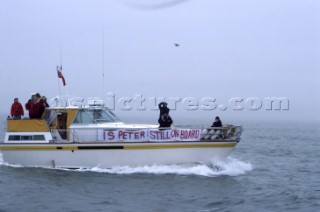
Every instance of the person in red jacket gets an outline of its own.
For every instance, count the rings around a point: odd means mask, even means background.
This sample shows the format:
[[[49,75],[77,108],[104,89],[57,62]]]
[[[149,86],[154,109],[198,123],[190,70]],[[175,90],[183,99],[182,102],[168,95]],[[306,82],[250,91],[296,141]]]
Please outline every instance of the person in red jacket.
[[[24,111],[22,106],[21,103],[20,103],[18,98],[16,98],[15,97],[14,102],[11,107],[11,115],[13,119],[21,119],[22,116],[24,116]]]
[[[27,102],[25,106],[29,113],[29,117],[32,119],[40,119],[42,116],[43,112],[45,108],[45,105],[43,99],[42,100],[40,94],[36,93],[38,94],[32,95],[31,99],[29,99],[28,104]]]

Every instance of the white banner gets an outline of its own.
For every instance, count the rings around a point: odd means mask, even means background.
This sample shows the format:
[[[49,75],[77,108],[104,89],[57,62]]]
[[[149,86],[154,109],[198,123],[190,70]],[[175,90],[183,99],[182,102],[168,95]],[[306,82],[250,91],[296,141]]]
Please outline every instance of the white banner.
[[[137,142],[149,141],[148,140],[148,130],[127,130],[121,129],[119,130],[99,130],[98,135],[98,140],[103,141],[111,141],[109,142],[116,141]]]
[[[98,141],[107,141],[114,142],[118,141],[133,142],[142,142],[151,141],[156,142],[179,141],[200,141],[201,129],[176,129],[164,130],[154,129],[132,130],[127,130],[123,129],[115,130],[106,130],[102,129],[98,131]]]

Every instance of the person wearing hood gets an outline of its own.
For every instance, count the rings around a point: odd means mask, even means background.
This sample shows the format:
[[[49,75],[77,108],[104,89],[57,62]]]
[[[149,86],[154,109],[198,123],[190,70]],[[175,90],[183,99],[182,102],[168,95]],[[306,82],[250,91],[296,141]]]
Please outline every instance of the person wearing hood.
[[[167,102],[160,102],[158,106],[160,111],[159,119],[161,119],[162,115],[163,116],[166,112],[168,116],[170,111],[170,110],[167,106]]]
[[[220,116],[216,116],[214,121],[211,127],[222,127],[223,126],[221,121],[219,117]]]

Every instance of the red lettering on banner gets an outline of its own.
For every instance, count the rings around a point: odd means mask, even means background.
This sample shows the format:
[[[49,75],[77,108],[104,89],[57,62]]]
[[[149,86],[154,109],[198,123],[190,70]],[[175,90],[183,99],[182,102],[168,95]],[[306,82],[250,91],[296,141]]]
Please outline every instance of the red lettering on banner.
[[[149,132],[150,138],[151,139],[155,139],[155,137],[154,132],[156,131],[151,131]]]
[[[194,138],[198,138],[199,136],[199,130],[194,130]]]
[[[164,139],[169,139],[170,138],[169,133],[169,131],[162,132],[164,133]]]
[[[115,136],[114,137],[114,132],[110,131],[108,133],[108,140],[113,140]]]
[[[134,135],[134,139],[139,139],[139,132],[135,132]]]
[[[198,139],[200,133],[199,130],[181,130],[180,133],[180,139]]]
[[[130,140],[131,138],[132,132],[126,132],[129,138]]]
[[[179,130],[173,129],[175,130],[171,130],[171,136],[172,138],[176,138],[179,137]]]
[[[155,140],[155,131],[151,130],[149,132],[149,139],[153,140],[154,138]]]
[[[184,139],[184,131],[182,129],[180,132],[180,139]]]
[[[123,132],[123,138],[124,140],[127,139],[127,132]]]
[[[123,134],[123,133],[120,129],[118,132],[118,138],[121,139]]]
[[[157,131],[154,131],[155,135],[154,134],[155,138],[155,139],[159,139],[159,133],[161,132]]]
[[[110,130],[100,131],[98,136],[99,140],[120,141],[128,141],[137,142],[154,141],[195,141],[200,140],[201,129],[180,129],[164,130],[152,129],[136,130],[132,130],[120,129],[118,130]],[[100,134],[100,132],[102,133],[104,134]]]
[[[129,133],[130,135],[130,139],[135,139],[135,132],[131,132]],[[139,140],[139,137],[138,138]],[[136,137],[136,139],[137,139],[137,138]]]

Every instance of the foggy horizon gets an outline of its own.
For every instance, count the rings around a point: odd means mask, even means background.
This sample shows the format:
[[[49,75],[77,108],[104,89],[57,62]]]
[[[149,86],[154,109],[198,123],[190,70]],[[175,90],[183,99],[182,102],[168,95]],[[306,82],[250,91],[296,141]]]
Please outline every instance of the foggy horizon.
[[[171,110],[170,114],[175,122],[188,124],[191,120],[199,120],[210,124],[215,116],[220,116],[224,123],[266,120],[283,121],[318,121],[320,98],[316,92],[320,90],[320,51],[319,40],[320,2],[315,0],[300,1],[296,0],[270,1],[259,2],[251,0],[239,1],[160,1],[151,2],[142,0],[134,1],[126,0],[116,1],[112,0],[91,2],[83,1],[54,1],[4,1],[0,9],[1,43],[0,55],[2,75],[0,82],[2,86],[0,106],[0,114],[8,115],[14,98],[18,97],[23,107],[33,93],[38,92],[50,99],[59,95],[59,84],[61,94],[66,95],[61,80],[57,76],[56,66],[61,65],[69,96],[77,96],[85,98],[98,96],[105,100],[110,92],[116,95],[116,101],[123,97],[133,98],[140,93],[144,98],[177,97],[183,99],[191,97],[201,102],[203,98],[210,97],[215,99],[216,109],[206,110],[199,109],[188,112],[180,101],[176,110]],[[146,121],[151,121],[158,116],[158,111],[149,109],[142,111],[135,109],[127,111],[116,108],[115,113],[123,120],[133,122],[145,116]],[[266,110],[265,98],[286,98],[288,102],[288,109]],[[243,105],[247,107],[239,111],[230,109],[229,101],[233,98],[244,98]],[[244,101],[251,98],[262,101],[261,109],[250,110]],[[229,106],[225,111],[218,107]],[[29,117],[26,109],[24,117]]]

